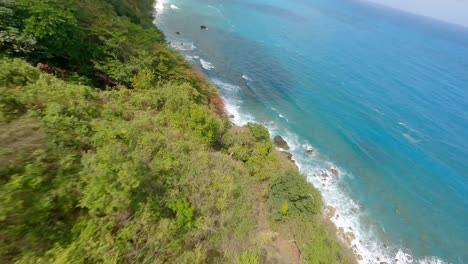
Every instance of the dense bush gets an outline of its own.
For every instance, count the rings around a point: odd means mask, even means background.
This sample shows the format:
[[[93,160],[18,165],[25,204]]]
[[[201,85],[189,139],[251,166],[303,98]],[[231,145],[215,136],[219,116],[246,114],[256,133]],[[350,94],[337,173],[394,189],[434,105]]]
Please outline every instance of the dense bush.
[[[188,85],[167,84],[151,90],[130,90],[124,89],[99,92],[88,87],[64,82],[46,74],[39,75],[31,66],[17,60],[1,60],[0,67],[11,69],[17,76],[2,83],[2,95],[17,103],[8,105],[2,102],[1,115],[10,117],[1,121],[1,183],[0,194],[2,201],[0,216],[1,235],[0,252],[5,260],[33,261],[40,257],[47,262],[54,261],[72,262],[93,261],[126,262],[132,260],[147,262],[176,260],[180,256],[190,262],[195,258],[227,258],[238,254],[249,247],[244,242],[253,228],[252,208],[248,207],[251,196],[247,187],[252,184],[250,177],[243,167],[226,155],[209,151],[209,147],[223,122],[205,107],[195,103],[197,91]],[[182,123],[182,114],[188,114]],[[221,252],[224,245],[227,251]]]

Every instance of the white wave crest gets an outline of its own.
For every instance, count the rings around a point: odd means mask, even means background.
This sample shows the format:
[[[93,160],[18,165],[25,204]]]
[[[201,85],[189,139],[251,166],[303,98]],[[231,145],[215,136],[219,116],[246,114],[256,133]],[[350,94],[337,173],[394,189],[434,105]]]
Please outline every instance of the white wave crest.
[[[242,78],[248,81],[252,81],[252,80],[249,76],[245,75],[242,75]]]
[[[278,116],[288,122],[289,122],[289,120],[281,114],[278,114]]]
[[[171,4],[170,7],[171,9],[176,10],[180,9],[180,8],[173,4]]]
[[[215,68],[211,62],[206,61],[202,59],[199,60],[202,66],[205,70],[211,70]]]
[[[177,50],[182,51],[191,51],[196,49],[197,47],[191,42],[172,42],[171,45],[171,47]]]

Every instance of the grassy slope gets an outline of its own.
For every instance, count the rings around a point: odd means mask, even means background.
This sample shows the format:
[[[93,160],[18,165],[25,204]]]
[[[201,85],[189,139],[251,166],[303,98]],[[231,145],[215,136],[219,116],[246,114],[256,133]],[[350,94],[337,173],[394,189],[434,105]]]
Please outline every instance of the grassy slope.
[[[147,27],[148,15],[140,11],[151,8],[149,1],[132,0],[116,1],[81,1],[75,14],[80,28],[98,51],[89,66],[75,66],[66,61],[36,56],[35,52],[24,54],[5,51],[0,64],[0,262],[37,263],[167,263],[296,263],[353,263],[353,258],[337,241],[334,232],[323,219],[320,195],[290,161],[273,147],[266,129],[253,123],[243,127],[232,126],[221,112],[222,104],[214,87],[192,70],[182,57],[168,47],[157,30]],[[34,68],[24,60],[10,57],[21,57],[35,63],[40,62],[51,66]],[[112,89],[95,89],[92,85],[111,85]],[[114,13],[111,6],[119,7]]]

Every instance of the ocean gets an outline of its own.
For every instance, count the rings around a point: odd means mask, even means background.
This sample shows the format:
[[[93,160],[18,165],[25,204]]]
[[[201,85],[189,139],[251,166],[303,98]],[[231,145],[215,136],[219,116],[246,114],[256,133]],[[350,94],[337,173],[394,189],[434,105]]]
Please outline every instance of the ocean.
[[[174,48],[180,50],[193,65],[202,69],[218,88],[226,102],[226,108],[235,123],[257,122],[265,125],[273,136],[280,135],[285,138],[300,169],[321,192],[325,203],[336,208],[336,215],[331,219],[337,226],[354,233],[353,250],[362,257],[361,263],[468,263],[468,29],[355,0],[157,0],[155,24],[164,32]],[[331,168],[337,168],[337,177],[330,172]],[[306,153],[306,149],[314,149],[312,156]],[[202,31],[201,24],[208,28]]]

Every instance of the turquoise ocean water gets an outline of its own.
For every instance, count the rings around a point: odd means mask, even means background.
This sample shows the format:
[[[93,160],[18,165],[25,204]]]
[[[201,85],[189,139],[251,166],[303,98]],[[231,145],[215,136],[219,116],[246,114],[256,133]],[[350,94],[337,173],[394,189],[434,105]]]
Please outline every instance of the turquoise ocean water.
[[[227,103],[227,110],[234,115],[234,122],[242,124],[252,120],[267,125],[272,135],[283,135],[288,142],[300,169],[321,192],[327,204],[338,209],[332,220],[338,226],[355,233],[354,250],[363,257],[362,263],[468,263],[468,29],[443,23],[355,0],[160,0],[156,6],[157,17],[155,21],[175,48],[181,50],[192,63],[203,70],[220,90]],[[337,177],[330,174],[331,166],[340,170]],[[311,147],[316,151],[310,156],[304,152]],[[209,30],[201,30],[199,25],[206,25]],[[328,170],[327,177],[321,175]]]

